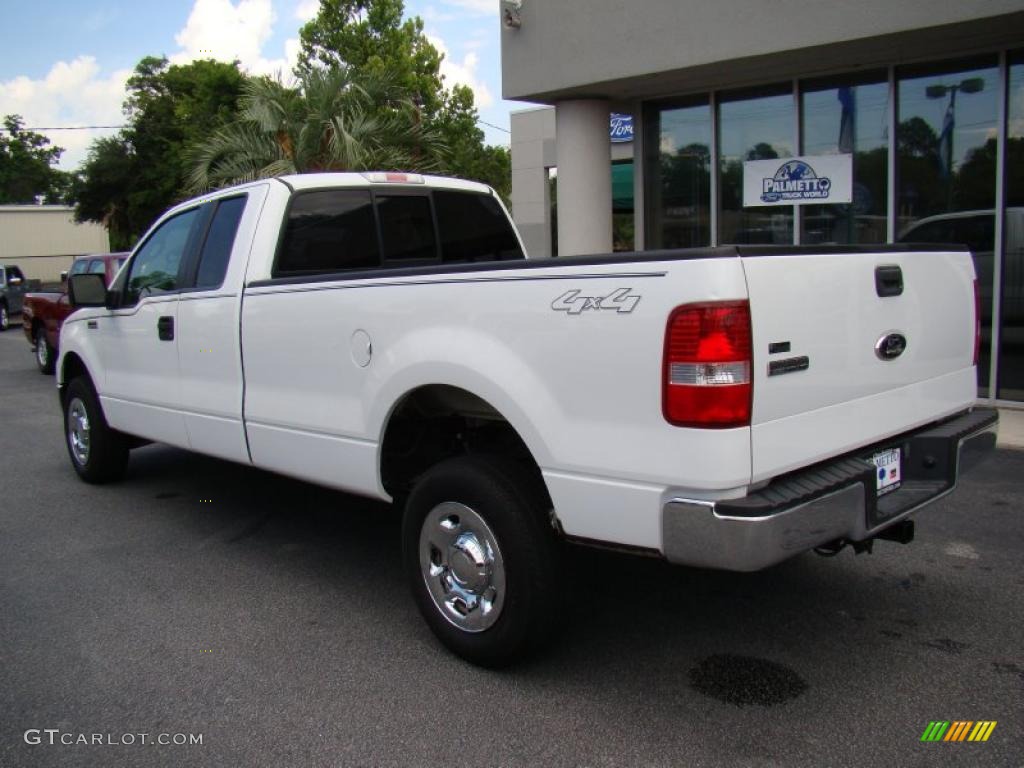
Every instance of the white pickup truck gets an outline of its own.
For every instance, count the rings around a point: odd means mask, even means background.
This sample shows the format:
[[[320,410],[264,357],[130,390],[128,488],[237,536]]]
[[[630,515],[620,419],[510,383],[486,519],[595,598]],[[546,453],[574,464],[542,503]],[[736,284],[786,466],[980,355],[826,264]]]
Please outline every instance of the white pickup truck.
[[[506,211],[489,187],[410,174],[305,174],[255,182],[180,204],[160,219],[142,240],[107,291],[100,275],[73,275],[69,287],[76,310],[63,325],[57,371],[71,463],[86,482],[110,481],[124,474],[130,447],[155,440],[404,506],[403,559],[418,606],[435,634],[458,655],[487,666],[505,664],[540,644],[560,610],[559,540],[571,540],[661,556],[674,563],[746,571],[760,569],[807,550],[867,549],[876,537],[908,542],[914,530],[908,516],[952,490],[968,463],[995,447],[996,411],[976,407],[977,289],[970,253],[951,247],[729,247],[527,261]]]

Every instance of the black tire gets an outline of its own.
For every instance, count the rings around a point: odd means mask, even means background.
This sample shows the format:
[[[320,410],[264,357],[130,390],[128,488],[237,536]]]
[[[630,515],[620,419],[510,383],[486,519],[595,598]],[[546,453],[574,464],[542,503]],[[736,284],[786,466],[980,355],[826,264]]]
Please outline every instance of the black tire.
[[[44,328],[41,325],[36,327],[34,335],[36,348],[35,351],[35,357],[38,369],[43,375],[53,375],[55,371],[56,356],[56,351],[48,342]]]
[[[560,604],[557,541],[547,515],[548,505],[539,478],[516,463],[500,457],[466,456],[444,461],[426,472],[415,484],[406,503],[402,526],[403,563],[417,606],[436,637],[455,654],[475,664],[491,668],[505,666],[523,658],[541,647],[550,636],[556,610]],[[434,595],[457,582],[460,556],[462,566],[471,570],[473,580],[484,570],[491,572],[478,589],[477,607],[466,611],[466,601],[453,607]],[[472,543],[489,543],[489,538],[496,542],[494,559],[480,572],[466,552],[487,550],[487,546],[473,550]],[[431,530],[444,536],[459,536],[448,540],[446,555],[429,540]],[[474,528],[482,532],[479,541],[472,537],[467,549],[460,550],[460,542]],[[496,588],[499,565],[502,576],[500,593]],[[454,531],[440,532],[441,525],[454,526]],[[490,604],[493,615],[478,606]],[[470,620],[480,622],[471,628]]]
[[[124,475],[129,456],[129,442],[126,436],[108,426],[97,396],[89,379],[80,375],[68,384],[64,399],[64,413],[65,441],[73,468],[83,480],[89,483],[100,484],[120,479]],[[80,438],[85,435],[84,449]],[[85,424],[81,423],[84,414]]]
[[[10,317],[7,305],[3,302],[0,302],[0,332],[6,331],[9,327],[10,323]]]

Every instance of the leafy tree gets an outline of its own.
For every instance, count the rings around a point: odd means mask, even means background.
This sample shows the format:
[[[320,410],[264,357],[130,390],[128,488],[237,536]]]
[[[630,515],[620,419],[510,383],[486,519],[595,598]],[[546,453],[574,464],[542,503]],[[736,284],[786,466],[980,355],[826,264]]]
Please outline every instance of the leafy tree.
[[[945,177],[945,168],[939,156],[939,137],[931,126],[922,118],[915,116],[899,124],[897,128],[897,161],[900,216],[909,219],[919,218],[951,209],[952,193],[951,180]]]
[[[77,220],[102,222],[108,227],[114,247],[129,247],[164,210],[182,197],[189,168],[186,157],[188,149],[233,119],[246,77],[239,69],[238,64],[203,60],[184,65],[170,65],[166,58],[145,57],[137,65],[127,85],[128,95],[124,107],[129,124],[116,137],[95,141],[74,185]]]
[[[23,119],[18,115],[7,115],[3,121],[4,129],[0,131],[0,203],[36,203],[39,198],[48,203],[63,202],[67,186],[67,175],[54,167],[63,151],[61,147],[51,146],[47,136],[23,129]]]
[[[779,159],[779,153],[771,144],[760,142],[746,152],[745,159],[750,161],[755,160]]]
[[[101,223],[108,231],[112,249],[125,250],[131,247],[146,223],[135,224],[138,216],[130,189],[138,161],[127,142],[120,136],[102,138],[93,142],[83,166],[75,176],[72,186],[72,196],[77,202],[75,217],[77,221],[91,221]]]
[[[508,147],[484,144],[484,132],[479,128],[472,90],[465,85],[455,85],[451,90],[444,93],[441,109],[432,122],[450,149],[444,170],[456,176],[484,182],[493,187],[507,202],[511,193],[511,157]]]
[[[404,0],[321,0],[319,13],[300,30],[301,51],[296,73],[305,74],[319,66],[342,66],[352,68],[357,76],[390,76],[417,106],[423,124],[435,128],[450,149],[441,171],[458,176],[488,183],[508,199],[511,183],[510,153],[507,148],[484,145],[484,133],[477,127],[478,117],[471,89],[458,85],[448,89],[440,72],[442,56],[425,36],[421,18],[403,20]]]
[[[311,68],[301,74],[295,87],[267,77],[249,81],[244,88],[239,119],[212,133],[207,140],[198,143],[190,154],[192,168],[188,181],[192,191],[284,174],[321,171],[406,170],[436,171],[446,148],[437,131],[419,121],[419,113],[402,88],[387,76],[359,75],[353,69],[335,65],[330,68]]]
[[[897,150],[900,155],[918,158],[928,158],[938,165],[938,152],[939,138],[929,123],[918,115],[900,123],[897,132]]]
[[[327,67],[343,66],[354,69],[354,76],[387,76],[407,92],[412,100],[418,103],[428,117],[433,117],[442,107],[442,79],[439,72],[442,56],[424,35],[422,19],[417,17],[403,21],[404,0],[321,0],[319,14],[300,29],[300,52],[296,74],[306,74],[318,64]]]

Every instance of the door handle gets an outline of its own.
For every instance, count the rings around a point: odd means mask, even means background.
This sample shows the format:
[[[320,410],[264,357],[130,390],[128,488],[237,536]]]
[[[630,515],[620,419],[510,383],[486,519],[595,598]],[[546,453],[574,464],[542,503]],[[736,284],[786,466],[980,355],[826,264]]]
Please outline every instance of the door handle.
[[[880,297],[898,296],[902,294],[904,286],[902,271],[899,265],[884,265],[876,267],[875,278],[876,294]]]
[[[173,316],[160,316],[157,324],[158,332],[158,336],[161,341],[170,341],[174,339],[174,320]]]

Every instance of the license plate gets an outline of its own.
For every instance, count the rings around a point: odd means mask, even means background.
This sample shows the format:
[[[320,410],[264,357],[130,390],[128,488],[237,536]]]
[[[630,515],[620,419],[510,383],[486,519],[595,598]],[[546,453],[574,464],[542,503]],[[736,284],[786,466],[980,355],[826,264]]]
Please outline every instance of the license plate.
[[[872,459],[876,467],[876,489],[879,496],[896,490],[901,484],[901,452],[899,448],[895,448],[875,453]]]

